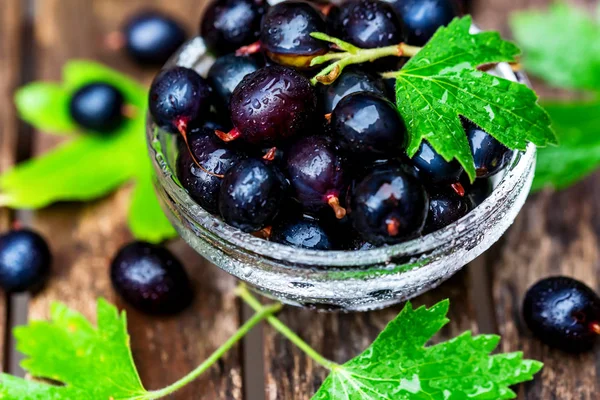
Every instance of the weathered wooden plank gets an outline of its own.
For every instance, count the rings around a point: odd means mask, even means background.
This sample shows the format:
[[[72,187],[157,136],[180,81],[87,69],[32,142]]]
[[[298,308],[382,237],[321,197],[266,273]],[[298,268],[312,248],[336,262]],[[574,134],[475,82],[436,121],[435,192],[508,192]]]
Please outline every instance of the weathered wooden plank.
[[[171,318],[153,318],[140,314],[116,298],[109,280],[108,269],[111,258],[122,245],[132,240],[125,224],[130,189],[125,189],[104,199],[87,204],[60,204],[36,213],[33,225],[49,238],[55,255],[54,275],[47,289],[31,301],[30,316],[35,319],[47,316],[49,302],[60,300],[92,317],[95,313],[95,298],[103,296],[127,310],[134,357],[147,388],[156,389],[171,383],[199,364],[236,329],[239,323],[238,305],[232,294],[233,279],[209,264],[180,242],[172,243],[171,247],[184,263],[193,279],[197,295],[192,306],[182,314]],[[125,18],[137,10],[148,8],[167,10],[186,22],[191,32],[195,30],[202,6],[199,2],[187,0],[158,1],[130,0],[126,2],[115,0],[82,1],[78,0],[36,0],[35,5],[36,70],[38,79],[59,79],[63,63],[72,58],[87,58],[99,60],[147,82],[155,72],[137,68],[121,54],[111,52],[101,46],[103,37],[120,26]],[[217,367],[173,397],[182,399],[199,398],[240,399],[242,395],[241,371],[239,350],[229,353]],[[45,135],[36,135],[35,154],[41,154],[62,139]]]
[[[598,241],[600,237],[600,210],[595,197],[600,191],[600,175],[596,174],[583,182],[561,193],[545,192],[531,196],[516,222],[500,244],[496,246],[484,257],[492,276],[495,310],[499,331],[503,338],[501,345],[503,351],[523,350],[526,356],[544,362],[545,366],[542,372],[533,382],[518,387],[520,398],[529,399],[596,399],[600,390],[600,378],[597,367],[600,362],[600,350],[577,356],[569,355],[544,345],[531,335],[521,317],[522,301],[527,289],[538,280],[548,276],[565,275],[582,280],[595,289],[599,289],[600,255],[598,251]],[[544,7],[552,2],[548,0],[491,0],[476,2],[477,21],[483,28],[500,30],[509,35],[508,17],[514,10],[526,8]],[[595,7],[597,2],[588,0],[571,0],[570,3]],[[555,91],[536,84],[538,92],[552,96],[557,95]]]
[[[21,3],[17,0],[0,0],[0,8],[2,12],[0,16],[0,72],[0,102],[1,106],[0,111],[0,172],[6,171],[14,164],[17,154],[17,144],[18,122],[15,109],[12,105],[12,98],[14,89],[20,78],[21,54],[21,30],[22,26],[21,13]],[[7,332],[10,330],[7,312],[7,296],[0,290],[0,370],[5,371],[8,354],[5,341]],[[0,208],[0,234],[10,228],[12,214],[6,209]]]
[[[286,308],[279,317],[320,353],[333,361],[342,363],[359,354],[376,338],[379,333],[400,311],[402,307],[393,307],[389,309],[374,312],[349,314],[333,313],[327,314],[293,308]],[[266,382],[265,388],[267,400],[286,399],[308,399],[315,393],[327,375],[327,371],[315,363],[291,343],[267,326],[264,331],[265,376]],[[425,305],[430,306],[441,300],[449,298],[451,302],[449,317],[452,321],[433,339],[433,343],[446,340],[466,330],[478,331],[473,304],[468,287],[468,270],[463,270],[437,289],[419,297],[412,302],[416,306]]]

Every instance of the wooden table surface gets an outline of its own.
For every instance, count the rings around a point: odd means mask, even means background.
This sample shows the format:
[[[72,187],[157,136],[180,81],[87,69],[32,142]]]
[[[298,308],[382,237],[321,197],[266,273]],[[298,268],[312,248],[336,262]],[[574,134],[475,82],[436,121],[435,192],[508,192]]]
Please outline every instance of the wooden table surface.
[[[179,240],[168,245],[184,262],[194,280],[197,296],[193,305],[177,318],[153,318],[138,313],[117,298],[111,287],[108,275],[109,261],[119,247],[132,239],[124,223],[130,188],[124,188],[107,198],[87,204],[60,204],[35,213],[0,210],[0,231],[5,231],[16,218],[46,235],[55,256],[54,274],[47,289],[30,299],[0,295],[0,358],[5,371],[18,373],[14,366],[17,359],[10,336],[11,325],[20,320],[46,318],[51,301],[62,301],[93,319],[95,314],[95,299],[101,295],[127,311],[134,355],[144,383],[150,389],[163,387],[179,378],[197,365],[234,332],[242,319],[242,307],[232,293],[236,280],[201,258]],[[498,244],[441,287],[415,300],[417,304],[431,304],[443,298],[451,298],[451,322],[434,340],[442,341],[468,329],[480,332],[502,334],[501,351],[523,350],[527,357],[543,361],[546,365],[535,381],[516,387],[521,399],[598,399],[600,391],[600,349],[577,357],[550,349],[531,337],[520,317],[520,305],[527,286],[546,276],[564,274],[575,277],[600,290],[600,255],[598,244],[600,234],[600,173],[561,193],[545,192],[531,196],[514,225]],[[37,133],[17,120],[11,99],[14,89],[25,82],[42,79],[59,80],[62,63],[72,58],[88,58],[98,60],[148,83],[155,71],[139,70],[121,55],[110,52],[101,46],[103,36],[119,27],[127,16],[142,8],[155,8],[167,11],[186,23],[190,32],[196,32],[205,0],[0,0],[0,170],[5,170],[18,161],[43,153],[60,142],[61,138]],[[172,398],[177,399],[309,399],[326,376],[326,372],[266,325],[229,353],[206,374]],[[319,314],[287,307],[279,316],[311,345],[334,361],[343,362],[362,351],[398,312],[399,306],[385,311],[357,314]],[[507,18],[512,10],[549,4],[551,0],[473,0],[473,12],[479,25],[508,35]]]

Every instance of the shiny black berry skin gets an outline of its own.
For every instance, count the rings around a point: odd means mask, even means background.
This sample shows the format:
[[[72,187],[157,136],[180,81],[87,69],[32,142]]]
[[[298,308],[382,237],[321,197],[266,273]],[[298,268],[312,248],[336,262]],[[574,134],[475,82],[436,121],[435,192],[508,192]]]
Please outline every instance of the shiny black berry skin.
[[[337,155],[329,139],[321,136],[312,136],[298,140],[288,152],[286,163],[286,169],[291,182],[295,197],[303,207],[304,211],[313,214],[331,206],[329,201],[338,201],[332,207],[338,206],[340,195],[344,190],[345,180],[345,175],[341,157]]]
[[[354,227],[364,240],[375,245],[394,244],[419,236],[425,224],[429,206],[429,200],[425,189],[419,180],[402,169],[389,168],[377,171],[369,175],[355,186],[352,196],[350,214]]]
[[[38,234],[32,231],[26,230],[15,230],[0,236],[0,287],[7,292],[14,292],[35,291],[41,288],[49,277],[52,260],[52,256],[46,241]]]
[[[511,150],[490,135],[474,124],[467,123],[467,135],[473,156],[475,164],[476,173],[478,178],[487,178],[499,172],[507,166],[511,159],[513,154]]]
[[[177,162],[177,172],[180,182],[194,200],[207,211],[213,214],[219,214],[219,206],[218,202],[222,178],[208,173],[197,166],[185,146],[181,146]],[[190,148],[199,164],[205,169],[216,175],[223,175],[237,162],[243,157],[240,153],[225,144],[213,135],[213,130],[202,130],[189,138]]]
[[[237,56],[230,54],[218,58],[209,70],[207,78],[214,90],[220,106],[224,110],[228,110],[231,96],[233,92],[245,76],[258,70],[261,66],[255,58],[243,56]]]
[[[406,125],[394,105],[383,97],[367,92],[358,92],[348,95],[339,101],[331,116],[331,128],[334,137],[341,150],[354,159],[360,161],[398,157],[403,152],[407,138]]]
[[[260,39],[261,45],[270,59],[280,64],[298,68],[309,68],[312,57],[328,52],[328,43],[309,36],[313,32],[325,32],[326,28],[325,20],[320,12],[309,3],[297,1],[287,1],[273,6],[268,10],[262,22]]]
[[[540,281],[530,288],[525,297],[523,305],[523,317],[528,326],[537,338],[550,346],[564,350],[574,352],[589,350],[600,336],[600,299],[596,293],[583,283],[569,277],[550,277]]]
[[[140,311],[151,314],[174,314],[181,311],[190,304],[193,294],[188,276],[179,260],[168,250],[159,246],[143,242],[134,242],[122,248],[114,258],[111,264],[110,276],[114,288],[123,299]]]
[[[411,160],[414,167],[418,170],[419,174],[428,184],[435,185],[451,184],[459,182],[461,175],[464,171],[461,165],[455,160],[448,162],[432,148],[428,142],[423,141],[418,151]]]
[[[276,217],[284,202],[288,189],[288,184],[285,178],[278,168],[257,159],[247,159],[239,162],[226,173],[221,186],[219,205],[220,214],[227,223],[245,232],[255,232],[267,227]]]
[[[311,118],[315,118],[316,105],[317,101],[315,92],[309,80],[294,70],[280,66],[275,65],[265,67],[245,77],[232,94],[230,106],[232,122],[239,131],[240,139],[250,143],[271,144],[283,139],[295,136],[307,126]]]
[[[357,1],[349,1],[332,10],[327,19],[328,30],[333,36],[362,48],[373,48],[396,44],[404,42],[406,38],[405,30],[402,21],[390,4],[377,0],[359,0]]]
[[[357,68],[346,68],[343,72],[331,85],[320,85],[319,91],[321,107],[324,114],[331,113],[337,105],[340,100],[346,96],[358,92],[369,92],[384,97],[388,95],[383,80],[370,73]]]
[[[156,124],[165,130],[172,133],[186,131],[188,126],[208,116],[212,100],[212,90],[208,82],[192,69],[181,67],[176,67],[162,71],[156,76],[150,88],[149,103],[149,110]]]
[[[78,89],[73,95],[70,101],[69,108],[71,116],[78,125],[90,132],[105,133],[109,133],[118,128],[124,120],[123,111],[125,100],[121,92],[113,86],[105,83],[98,82],[86,85]]]
[[[440,27],[448,25],[458,14],[458,10],[453,0],[395,0],[390,3],[396,11],[401,17],[408,34],[407,42],[412,45],[419,46],[424,46]]]
[[[472,184],[468,177],[465,173],[461,178],[460,184],[461,183],[470,202],[473,209],[483,203],[491,194],[494,188],[492,180],[488,178],[480,178],[476,179]]]
[[[143,66],[150,66],[159,67],[165,64],[169,59],[186,41],[187,35],[183,27],[175,20],[165,15],[154,12],[147,12],[137,15],[128,21],[123,30],[126,46],[127,53],[137,62]]]
[[[248,45],[258,40],[260,32],[260,24],[266,10],[265,2],[258,0],[215,0],[207,8],[202,20],[200,29],[201,35],[210,51],[214,54],[221,55],[233,52],[243,46]]]
[[[294,221],[289,221],[279,224],[274,225],[271,233],[270,240],[279,243],[295,247],[312,250],[333,250],[332,240],[317,220],[303,219],[299,219]]]
[[[429,210],[424,231],[424,233],[431,233],[441,229],[457,221],[469,213],[472,206],[470,200],[467,196],[461,196],[449,187],[434,187],[428,189],[429,199]]]

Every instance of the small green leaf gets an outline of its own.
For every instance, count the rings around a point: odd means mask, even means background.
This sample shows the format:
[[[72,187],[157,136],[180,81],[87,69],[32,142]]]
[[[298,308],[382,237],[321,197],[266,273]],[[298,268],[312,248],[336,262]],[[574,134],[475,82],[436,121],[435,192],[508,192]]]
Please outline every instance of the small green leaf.
[[[600,166],[600,100],[582,102],[545,104],[545,108],[550,115],[560,143],[559,147],[550,147],[538,150],[536,173],[533,185],[533,190],[539,190],[548,186],[558,189],[563,189],[582,179],[594,171]]]
[[[43,130],[49,133],[62,134],[68,134],[76,131],[77,127],[72,120],[69,111],[70,94],[60,85],[53,83],[35,82],[19,89],[15,95],[15,103],[21,118],[38,129]]]
[[[574,89],[583,89],[600,90],[600,22],[594,14],[566,4],[556,3],[547,11],[525,11],[514,14],[511,18],[511,26],[515,38],[524,51],[524,64],[528,72],[535,75],[556,86]]]
[[[100,298],[97,307],[98,321],[96,329],[80,314],[73,311],[61,304],[54,304],[51,311],[51,320],[47,322],[35,321],[26,326],[14,329],[18,350],[27,357],[22,363],[23,368],[34,377],[49,379],[63,384],[62,387],[34,381],[30,381],[4,374],[0,375],[0,399],[39,400],[96,400],[100,399],[141,400],[148,398],[148,392],[144,389],[132,358],[126,326],[126,316],[118,312],[116,308]]]
[[[466,136],[459,116],[463,116],[474,122],[491,135],[510,148],[524,150],[529,142],[541,146],[556,143],[556,139],[550,127],[550,121],[544,110],[538,105],[535,93],[525,85],[500,78],[476,69],[480,65],[491,63],[514,61],[520,50],[515,45],[501,39],[497,32],[470,34],[471,17],[464,17],[453,21],[448,27],[439,29],[429,43],[396,74],[397,79],[396,88],[398,109],[407,122],[410,138],[407,152],[410,157],[414,156],[423,140],[427,140],[437,152],[447,160],[457,159],[473,180],[475,176],[474,163]]]
[[[425,347],[426,342],[447,323],[448,301],[444,301],[428,309],[421,307],[415,310],[409,302],[398,316],[381,333],[372,345],[361,354],[343,365],[336,366],[312,399],[317,400],[387,400],[406,399],[440,400],[453,399],[498,400],[516,398],[515,394],[509,387],[532,378],[542,367],[541,363],[531,360],[523,360],[521,353],[498,354],[490,355],[499,342],[499,337],[492,335],[473,336],[467,332],[449,341]]]

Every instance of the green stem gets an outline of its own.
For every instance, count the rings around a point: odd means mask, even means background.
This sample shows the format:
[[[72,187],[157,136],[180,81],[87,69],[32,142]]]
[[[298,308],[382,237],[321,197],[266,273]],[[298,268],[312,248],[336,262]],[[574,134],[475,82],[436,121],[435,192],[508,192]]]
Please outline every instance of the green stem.
[[[283,305],[278,303],[263,307],[260,303],[258,308],[255,308],[256,314],[245,323],[221,346],[214,352],[200,365],[186,376],[169,386],[163,389],[156,391],[152,391],[142,398],[148,400],[159,399],[171,394],[185,386],[194,380],[207,370],[230,349],[238,342],[255,326],[265,319],[271,316],[282,309]]]
[[[284,336],[299,348],[307,355],[320,365],[330,370],[333,370],[339,367],[339,364],[329,360],[324,357],[315,350],[275,316],[270,315],[266,317],[266,321],[276,330]],[[249,291],[245,286],[239,286],[237,289],[238,296],[243,300],[253,309],[257,311],[264,307]]]

